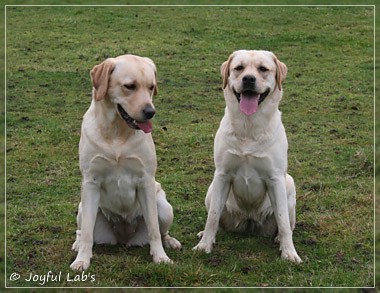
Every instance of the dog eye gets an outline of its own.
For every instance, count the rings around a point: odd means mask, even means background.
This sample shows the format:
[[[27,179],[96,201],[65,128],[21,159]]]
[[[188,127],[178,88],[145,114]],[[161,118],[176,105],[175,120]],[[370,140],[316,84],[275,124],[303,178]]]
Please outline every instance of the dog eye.
[[[155,87],[153,84],[149,89],[151,90],[149,91],[153,91]]]
[[[240,65],[236,67],[235,68],[236,71],[240,71],[244,69],[245,68],[241,65]]]
[[[264,67],[265,66],[260,66],[259,69],[261,72],[265,72],[268,71],[268,68]]]
[[[129,90],[135,90],[136,89],[136,85],[134,84],[125,84],[124,87]]]

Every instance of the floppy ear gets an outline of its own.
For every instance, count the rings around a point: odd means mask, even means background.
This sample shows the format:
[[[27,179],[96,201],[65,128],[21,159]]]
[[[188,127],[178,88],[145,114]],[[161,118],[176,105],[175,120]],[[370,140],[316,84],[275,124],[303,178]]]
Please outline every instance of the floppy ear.
[[[154,63],[150,58],[146,57],[143,58],[153,67],[155,76],[155,84],[153,96],[154,95],[155,97],[158,93],[158,89],[157,76],[157,72],[156,67]]]
[[[276,56],[274,56],[274,61],[276,64],[276,79],[277,85],[280,91],[282,88],[282,84],[285,79],[287,75],[287,67],[285,64],[278,60]]]
[[[155,97],[158,93],[158,89],[157,82],[156,80],[156,84],[154,88],[154,95]]]
[[[112,59],[108,59],[98,65],[94,66],[90,73],[91,78],[93,86],[95,90],[95,97],[96,101],[99,101],[103,99],[106,95],[108,88],[110,74],[111,74],[115,67],[115,64]]]
[[[230,64],[232,60],[233,56],[233,54],[231,54],[228,59],[228,60],[224,62],[221,66],[221,73],[223,81],[223,89],[225,89],[228,83],[228,79],[230,72]]]
[[[156,96],[158,93],[158,89],[157,76],[156,67],[154,72],[155,74],[155,83],[153,95]]]

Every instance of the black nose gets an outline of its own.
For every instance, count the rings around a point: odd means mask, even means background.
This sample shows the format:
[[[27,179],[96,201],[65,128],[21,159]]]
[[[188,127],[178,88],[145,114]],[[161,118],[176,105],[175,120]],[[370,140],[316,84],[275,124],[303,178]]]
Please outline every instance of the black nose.
[[[254,84],[256,81],[256,77],[252,75],[248,75],[244,76],[242,80],[244,84]]]
[[[143,110],[143,114],[145,118],[146,119],[151,119],[155,114],[155,110],[151,105],[147,105]]]

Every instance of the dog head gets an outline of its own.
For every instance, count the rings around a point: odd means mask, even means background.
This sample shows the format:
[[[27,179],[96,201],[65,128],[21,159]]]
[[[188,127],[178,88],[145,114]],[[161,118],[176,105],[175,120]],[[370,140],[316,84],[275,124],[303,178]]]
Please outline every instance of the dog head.
[[[156,67],[151,59],[132,55],[124,55],[114,58],[110,58],[98,65],[94,66],[90,73],[93,86],[93,97],[97,103],[106,99],[110,103],[121,119],[125,120],[129,127],[136,130],[140,129],[147,133],[151,132],[152,128],[152,123],[150,119],[155,115],[155,109],[152,101],[153,95],[157,95]]]
[[[279,61],[273,53],[268,51],[243,50],[233,52],[229,57],[228,60],[223,63],[221,67],[221,72],[223,80],[223,88],[231,91],[236,98],[241,112],[248,116],[257,112],[259,106],[267,97],[272,95],[276,91],[282,91],[282,84],[285,79],[287,72],[287,68],[285,64]]]

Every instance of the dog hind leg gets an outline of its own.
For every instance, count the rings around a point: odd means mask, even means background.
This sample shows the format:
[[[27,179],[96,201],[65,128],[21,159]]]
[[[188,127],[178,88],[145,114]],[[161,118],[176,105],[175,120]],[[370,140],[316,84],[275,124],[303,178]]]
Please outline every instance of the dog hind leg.
[[[167,202],[165,193],[157,182],[156,187],[156,192],[158,219],[160,232],[162,239],[164,247],[180,250],[182,247],[180,242],[174,238],[169,235],[169,230],[172,224],[173,220],[173,211],[172,206]],[[127,246],[143,246],[149,243],[149,236],[147,227],[143,217],[140,217],[137,221],[136,227],[132,237],[127,241]]]
[[[160,231],[164,247],[180,250],[182,247],[181,243],[176,239],[169,235],[169,230],[173,222],[173,208],[166,199],[165,191],[159,188],[157,195],[157,206],[158,216]]]

